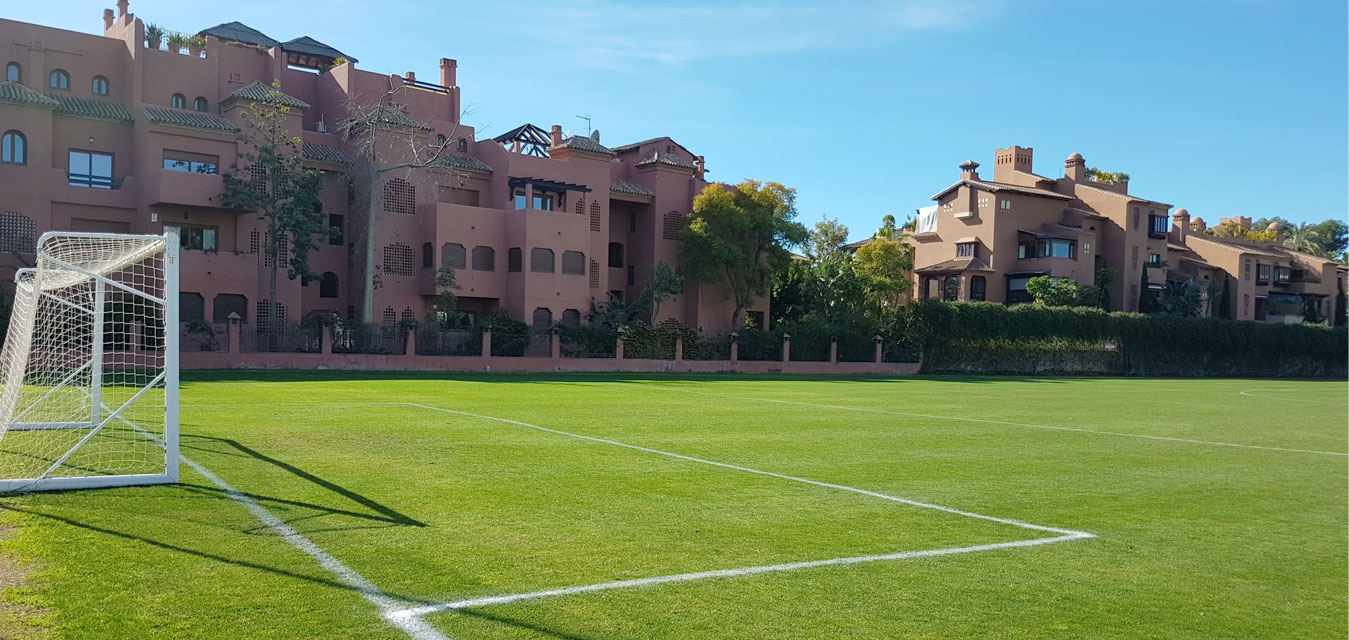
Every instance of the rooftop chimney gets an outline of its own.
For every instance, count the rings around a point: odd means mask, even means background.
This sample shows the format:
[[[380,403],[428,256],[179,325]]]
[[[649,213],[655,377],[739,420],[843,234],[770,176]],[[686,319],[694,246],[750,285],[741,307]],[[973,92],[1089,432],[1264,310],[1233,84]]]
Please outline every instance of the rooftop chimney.
[[[550,132],[550,137],[551,139],[550,146],[557,147],[561,145],[562,141],[562,127],[559,125],[552,125]]]
[[[415,72],[411,71],[407,71],[405,76],[405,80],[407,84],[415,84],[416,77],[415,76]]]
[[[995,168],[994,180],[1001,182],[1012,182],[1011,176],[1015,172],[1032,173],[1033,160],[1033,149],[1013,145],[1006,148],[996,149],[995,154]]]
[[[695,157],[696,177],[699,180],[703,180],[705,171],[705,157],[701,155]]]
[[[1191,224],[1191,219],[1187,210],[1183,208],[1179,208],[1172,214],[1173,227],[1170,234],[1173,241],[1182,246],[1186,246],[1186,240]]]
[[[103,15],[104,27],[105,31],[110,30],[114,23],[115,15],[112,9],[104,9]]]
[[[116,3],[117,9],[117,16],[120,17],[125,16],[128,12],[129,4],[129,0],[120,0]]]
[[[448,88],[456,86],[457,79],[456,75],[457,67],[457,61],[453,59],[441,58],[439,63],[440,69],[440,84]]]
[[[1203,233],[1207,228],[1205,221],[1200,217],[1193,217],[1190,221],[1190,232],[1195,233]]]
[[[1066,159],[1064,172],[1066,177],[1075,182],[1080,182],[1085,181],[1085,162],[1083,156],[1078,153],[1074,152]]]
[[[959,165],[962,172],[961,175],[961,180],[980,180],[976,169],[981,165],[973,160],[969,160]]]

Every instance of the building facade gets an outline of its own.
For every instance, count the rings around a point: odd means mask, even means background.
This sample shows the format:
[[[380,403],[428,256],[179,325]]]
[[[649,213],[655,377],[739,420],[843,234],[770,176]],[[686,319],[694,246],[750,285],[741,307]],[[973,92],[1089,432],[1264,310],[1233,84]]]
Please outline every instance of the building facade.
[[[193,46],[166,48],[123,1],[103,15],[103,34],[97,36],[0,19],[0,62],[6,74],[0,86],[0,131],[5,145],[0,170],[0,277],[11,280],[14,269],[30,264],[37,236],[47,230],[159,233],[167,226],[178,227],[183,239],[182,320],[224,323],[233,313],[248,324],[269,310],[265,225],[256,213],[234,211],[221,204],[222,178],[242,153],[238,135],[252,104],[275,101],[287,106],[286,128],[301,139],[306,166],[323,172],[322,213],[333,234],[317,238],[308,262],[318,279],[281,279],[277,294],[278,315],[292,322],[317,311],[359,319],[364,303],[364,201],[352,186],[353,142],[336,128],[361,101],[393,95],[392,113],[423,142],[444,149],[433,167],[386,173],[380,177],[371,301],[375,323],[423,322],[436,294],[436,271],[444,265],[455,269],[461,313],[477,324],[501,308],[538,327],[582,320],[592,301],[635,297],[659,260],[678,267],[676,239],[695,196],[706,186],[704,160],[667,136],[609,148],[594,136],[563,136],[560,127],[523,126],[494,138],[478,139],[472,126],[462,122],[456,60],[440,59],[437,82],[359,70],[355,58],[305,35],[282,43],[236,21],[204,30]],[[729,330],[731,305],[720,292],[690,283],[651,320],[717,332]],[[766,316],[766,300],[749,312]]]
[[[1037,275],[1071,279],[1082,285],[1096,284],[1097,270],[1105,266],[1117,271],[1116,280],[1107,286],[1111,310],[1137,311],[1143,287],[1158,293],[1168,281],[1213,281],[1213,287],[1203,286],[1205,314],[1218,313],[1208,302],[1210,288],[1217,292],[1226,278],[1231,291],[1233,318],[1251,320],[1292,321],[1291,314],[1268,314],[1265,310],[1272,297],[1285,310],[1296,300],[1311,302],[1329,318],[1337,285],[1343,287],[1345,269],[1333,261],[1287,250],[1276,243],[1254,243],[1204,236],[1202,219],[1196,227],[1185,208],[1171,213],[1172,205],[1129,193],[1128,182],[1099,182],[1089,178],[1084,158],[1075,152],[1066,159],[1062,177],[1049,178],[1033,172],[1033,149],[1014,146],[996,150],[992,180],[981,178],[973,160],[960,165],[960,179],[932,197],[937,205],[921,209],[910,242],[914,249],[916,297],[957,301],[1030,302],[1025,283]]]

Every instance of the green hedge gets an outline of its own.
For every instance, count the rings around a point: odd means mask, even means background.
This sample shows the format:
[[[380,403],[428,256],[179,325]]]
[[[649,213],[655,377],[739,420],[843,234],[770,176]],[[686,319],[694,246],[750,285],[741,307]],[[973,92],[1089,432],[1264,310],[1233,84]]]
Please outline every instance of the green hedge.
[[[1124,375],[1344,377],[1349,374],[1346,358],[1349,345],[1345,330],[1316,325],[1293,325],[1106,312],[1090,308],[1061,308],[1027,305],[1008,307],[994,303],[947,303],[931,301],[912,306],[904,330],[922,344],[925,372],[994,373],[1071,373]]]

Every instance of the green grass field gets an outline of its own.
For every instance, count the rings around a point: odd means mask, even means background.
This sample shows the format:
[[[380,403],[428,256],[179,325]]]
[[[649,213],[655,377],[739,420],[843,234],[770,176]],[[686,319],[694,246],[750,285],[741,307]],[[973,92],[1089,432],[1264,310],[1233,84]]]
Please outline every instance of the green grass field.
[[[875,378],[595,375],[447,375],[231,372],[187,375],[182,390],[182,455],[210,474],[184,466],[182,484],[0,498],[0,586],[0,637],[77,639],[296,638],[1056,638],[1344,638],[1349,594],[1346,385],[1343,381],[969,378]],[[515,599],[511,595],[608,583],[607,588]],[[782,565],[770,571],[708,576],[700,572]],[[684,580],[643,585],[620,582],[685,574]],[[789,565],[844,558],[865,559],[821,566]],[[886,499],[885,495],[945,507],[960,513]]]

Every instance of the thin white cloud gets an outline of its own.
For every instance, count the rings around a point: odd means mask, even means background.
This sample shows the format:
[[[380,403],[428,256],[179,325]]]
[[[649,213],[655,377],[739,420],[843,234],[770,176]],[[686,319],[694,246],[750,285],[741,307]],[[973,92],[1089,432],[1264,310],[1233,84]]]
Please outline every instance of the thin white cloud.
[[[641,3],[633,4],[604,0],[580,2],[561,9],[545,4],[521,7],[511,4],[514,14],[535,16],[534,26],[550,25],[556,37],[538,38],[538,43],[555,61],[560,55],[570,64],[609,69],[629,69],[646,64],[676,65],[709,60],[779,55],[824,49],[848,49],[887,41],[918,31],[955,31],[976,26],[1001,11],[1002,0],[863,0],[833,4],[785,7],[757,2],[728,5]],[[529,43],[533,34],[523,33],[512,26],[501,33],[524,36],[515,41]]]

